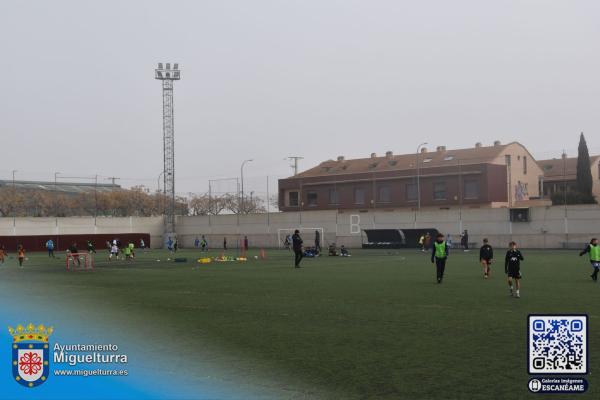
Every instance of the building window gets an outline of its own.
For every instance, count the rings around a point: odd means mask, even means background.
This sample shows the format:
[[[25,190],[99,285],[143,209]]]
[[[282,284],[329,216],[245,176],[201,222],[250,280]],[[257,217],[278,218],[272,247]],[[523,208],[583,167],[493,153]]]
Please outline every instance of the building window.
[[[292,191],[288,193],[289,206],[292,207],[297,207],[299,204],[299,193],[296,191]]]
[[[409,183],[407,184],[406,185],[406,200],[409,201],[416,201],[417,199],[418,191],[417,184],[415,183]]]
[[[390,186],[382,186],[378,188],[378,201],[384,203],[389,203],[392,201],[392,197],[391,188]]]
[[[308,206],[317,206],[317,193],[313,191],[308,191],[307,194],[307,202]]]
[[[329,192],[329,204],[335,205],[339,204],[339,197],[337,189],[330,189]]]
[[[365,192],[364,188],[355,188],[354,191],[354,196],[355,204],[359,205],[364,204],[365,204]]]
[[[433,199],[436,200],[445,200],[446,198],[446,183],[444,182],[435,182],[433,188]]]
[[[480,191],[479,186],[479,181],[475,180],[466,180],[464,184],[464,198],[467,199],[478,199],[480,194],[479,191]]]
[[[525,155],[523,158],[523,174],[526,175],[527,173],[527,158]]]

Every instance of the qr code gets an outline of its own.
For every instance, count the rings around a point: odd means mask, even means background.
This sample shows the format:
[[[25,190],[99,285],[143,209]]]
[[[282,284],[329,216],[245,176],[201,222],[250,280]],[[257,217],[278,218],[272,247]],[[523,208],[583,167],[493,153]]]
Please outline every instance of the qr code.
[[[528,346],[529,374],[587,374],[587,315],[529,315]]]

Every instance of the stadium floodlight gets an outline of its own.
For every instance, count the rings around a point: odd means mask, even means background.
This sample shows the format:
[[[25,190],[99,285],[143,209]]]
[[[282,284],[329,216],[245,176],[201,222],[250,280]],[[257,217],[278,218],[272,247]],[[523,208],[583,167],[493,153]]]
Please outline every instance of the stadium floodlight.
[[[417,147],[416,158],[416,170],[417,192],[417,210],[421,211],[420,210],[421,205],[420,184],[420,172],[419,159],[419,155],[421,147],[426,145],[428,144],[427,142],[423,142]]]
[[[163,189],[164,193],[168,196],[167,205],[165,209],[166,220],[165,233],[172,235],[175,231],[174,227],[175,221],[175,188],[174,181],[175,173],[174,169],[175,165],[174,160],[174,118],[173,95],[173,81],[181,78],[180,72],[178,64],[173,64],[177,66],[177,71],[171,70],[171,63],[166,63],[163,69],[163,63],[159,63],[158,67],[155,71],[155,79],[162,81],[163,91],[163,135],[164,163],[163,176],[164,182]]]
[[[241,167],[241,191],[240,208],[240,212],[243,213],[244,211],[244,177],[243,173],[244,165],[249,162],[253,162],[253,159],[247,159],[242,162]]]

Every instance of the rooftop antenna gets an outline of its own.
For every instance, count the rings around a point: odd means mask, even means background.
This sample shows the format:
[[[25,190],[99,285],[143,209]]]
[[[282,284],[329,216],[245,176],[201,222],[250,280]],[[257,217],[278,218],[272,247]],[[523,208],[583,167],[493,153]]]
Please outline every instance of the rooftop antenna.
[[[289,166],[294,170],[294,175],[295,177],[298,173],[298,161],[304,159],[304,157],[296,156],[291,156],[287,158],[289,160],[294,162]]]

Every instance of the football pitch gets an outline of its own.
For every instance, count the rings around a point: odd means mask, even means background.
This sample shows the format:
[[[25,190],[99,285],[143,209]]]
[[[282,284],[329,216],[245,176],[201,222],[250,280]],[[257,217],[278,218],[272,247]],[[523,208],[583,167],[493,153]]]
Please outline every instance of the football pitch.
[[[593,374],[600,370],[600,285],[591,282],[589,262],[576,251],[523,250],[521,299],[510,298],[503,267],[504,249],[495,249],[498,262],[493,265],[491,278],[484,281],[477,252],[451,251],[443,284],[437,284],[429,253],[415,251],[355,250],[349,258],[325,256],[303,260],[301,269],[293,269],[293,254],[283,250],[267,250],[267,260],[253,258],[259,252],[250,250],[248,262],[197,264],[198,250],[179,250],[177,257],[188,257],[186,264],[169,261],[167,251],[139,252],[134,262],[107,262],[105,251],[97,254],[94,272],[65,272],[63,253],[54,261],[45,254],[30,254],[22,270],[12,258],[0,266],[0,286],[4,300],[18,305],[19,297],[35,295],[39,302],[61,304],[61,312],[69,313],[71,308],[85,307],[88,318],[94,320],[144,326],[145,336],[139,339],[159,345],[168,336],[176,336],[181,354],[194,352],[197,359],[217,364],[231,375],[229,379],[260,386],[265,393],[277,389],[275,397],[351,399],[480,399],[533,397],[527,391],[527,316],[531,313],[585,313],[589,315],[589,390],[583,398],[600,398],[600,382]]]

